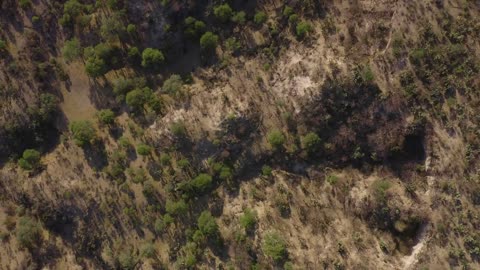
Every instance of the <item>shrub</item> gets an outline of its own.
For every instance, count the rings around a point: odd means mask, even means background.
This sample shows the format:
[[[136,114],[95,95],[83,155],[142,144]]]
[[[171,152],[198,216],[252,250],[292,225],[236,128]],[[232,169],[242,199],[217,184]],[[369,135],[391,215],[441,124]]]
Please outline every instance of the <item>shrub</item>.
[[[143,88],[138,88],[131,91],[127,93],[126,98],[126,104],[130,107],[135,110],[139,110],[144,109],[145,104],[153,99],[153,92],[150,88],[146,87]]]
[[[134,269],[136,264],[137,264],[136,260],[130,250],[125,250],[119,254],[118,260],[119,266],[120,264],[121,269],[128,270],[132,270]]]
[[[257,25],[261,25],[265,23],[266,22],[268,18],[266,13],[262,11],[260,11],[256,13],[254,17],[254,21]]]
[[[0,52],[6,50],[7,48],[7,44],[5,40],[0,39]]]
[[[136,25],[132,24],[128,24],[126,29],[129,34],[135,34],[137,30],[137,29]]]
[[[87,74],[91,77],[96,78],[102,76],[107,73],[108,69],[108,67],[104,60],[98,57],[91,57],[87,59],[85,66],[85,70]]]
[[[125,29],[121,16],[119,14],[115,14],[112,16],[107,17],[102,20],[102,24],[100,28],[100,34],[102,38],[109,41],[113,40],[120,35],[124,33]]]
[[[162,90],[169,94],[174,95],[175,95],[180,92],[181,92],[183,86],[183,82],[180,76],[175,74],[173,75],[172,75],[163,83]]]
[[[294,14],[294,12],[293,8],[289,6],[285,6],[285,7],[282,14],[283,14],[283,16],[288,18],[289,17],[293,14]]]
[[[299,18],[300,17],[296,14],[291,14],[293,15],[290,15],[288,20],[289,24],[294,25],[298,22]]]
[[[298,23],[296,27],[296,34],[298,38],[303,38],[314,29],[312,27],[308,22],[303,21],[299,23]]]
[[[225,4],[214,7],[214,14],[216,18],[222,22],[226,22],[232,17],[233,11],[231,7],[226,3]]]
[[[237,13],[231,18],[232,22],[242,25],[245,24],[246,20],[246,13],[243,11],[241,11]]]
[[[232,38],[229,38],[225,41],[225,45],[228,51],[234,52],[240,49],[241,45],[239,41],[234,37],[230,37]]]
[[[203,49],[208,50],[212,50],[216,48],[218,44],[219,38],[219,37],[211,32],[205,32],[207,33],[203,34],[200,40],[200,45],[202,48]]]
[[[28,171],[36,169],[39,166],[40,162],[40,153],[37,151],[33,149],[28,149],[23,152],[22,158],[19,159],[18,164],[21,168]]]
[[[157,68],[163,63],[165,59],[163,54],[160,50],[151,48],[148,48],[143,51],[142,56],[142,66],[148,68]]]
[[[266,165],[265,165],[263,166],[262,167],[262,175],[266,176],[270,176],[272,173],[272,168],[270,166]]]
[[[170,128],[170,129],[173,134],[178,137],[183,136],[186,134],[186,129],[184,123],[180,121],[178,121],[173,123],[172,124]]]
[[[109,109],[102,109],[104,110],[100,110],[97,114],[97,117],[100,123],[108,126],[113,124],[115,120],[115,115],[113,111]]]
[[[321,141],[319,137],[316,133],[312,132],[311,132],[307,134],[301,139],[302,147],[303,149],[310,153],[312,153],[317,150],[319,146]]]
[[[190,37],[197,37],[204,32],[206,27],[205,23],[192,17],[187,17],[185,20],[185,34]]]
[[[287,254],[286,244],[284,239],[281,236],[281,235],[275,232],[270,232],[265,235],[262,246],[262,249],[266,256],[271,257],[274,261],[279,261],[285,258]]]
[[[190,185],[198,192],[202,193],[209,189],[212,183],[212,178],[210,175],[203,173],[201,174],[200,174],[192,180],[190,181]]]
[[[35,221],[30,218],[26,217],[21,217],[18,222],[16,232],[17,236],[17,240],[19,244],[22,248],[26,248],[30,249],[36,246],[40,242],[41,238],[41,229],[39,224]]]
[[[147,243],[142,247],[142,251],[141,253],[143,257],[148,258],[152,258],[154,257],[156,253],[155,246],[151,243]]]
[[[208,236],[210,237],[215,236],[218,234],[218,226],[214,218],[209,211],[203,211],[198,218],[197,222],[199,230],[201,231],[203,235]]]
[[[268,134],[267,139],[271,146],[275,149],[276,149],[282,146],[285,142],[285,137],[281,131],[277,130],[273,130]]]
[[[188,206],[186,202],[183,199],[175,202],[168,200],[166,202],[165,209],[167,213],[173,216],[177,216],[184,215],[186,214],[188,210]]]
[[[151,154],[152,148],[152,147],[143,143],[142,143],[138,145],[137,146],[137,152],[139,155],[146,156]]]
[[[84,6],[76,0],[69,0],[64,3],[64,15],[68,15],[69,17],[74,18],[76,17],[84,11]]]
[[[95,138],[96,134],[95,128],[94,127],[90,121],[84,120],[82,121],[77,121],[73,122],[69,125],[70,131],[71,131],[76,144],[79,146],[83,146],[90,143]]]
[[[30,7],[31,5],[31,1],[29,0],[20,0],[19,3],[19,4],[22,9],[26,9]]]
[[[70,62],[76,59],[82,55],[82,49],[80,43],[78,39],[74,38],[75,39],[68,40],[66,41],[62,50],[62,54],[64,58],[67,62]]]
[[[246,209],[245,209],[244,213],[240,218],[240,225],[247,231],[254,229],[256,222],[257,216],[255,212],[248,208]]]

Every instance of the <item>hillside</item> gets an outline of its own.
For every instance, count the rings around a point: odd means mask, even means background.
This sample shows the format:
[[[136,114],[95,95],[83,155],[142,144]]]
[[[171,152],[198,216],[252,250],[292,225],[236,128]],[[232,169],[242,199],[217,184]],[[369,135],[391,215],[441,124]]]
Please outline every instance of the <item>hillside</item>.
[[[0,241],[0,269],[434,269],[479,269],[480,247],[480,176],[479,172],[480,138],[480,2],[475,0],[320,0],[263,1],[121,0],[0,0]]]

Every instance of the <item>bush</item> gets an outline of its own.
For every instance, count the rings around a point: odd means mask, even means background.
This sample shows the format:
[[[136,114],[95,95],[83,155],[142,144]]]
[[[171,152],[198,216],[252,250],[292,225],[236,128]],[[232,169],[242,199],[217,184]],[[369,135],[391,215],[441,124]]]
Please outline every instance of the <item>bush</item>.
[[[276,149],[282,146],[285,142],[285,137],[281,131],[277,130],[273,130],[268,134],[267,139],[271,146],[275,149]]]
[[[183,199],[176,202],[169,200],[166,201],[165,209],[167,213],[173,216],[177,216],[184,215],[186,214],[188,210],[188,206],[186,202]]]
[[[0,52],[6,50],[7,48],[7,44],[5,40],[0,39]]]
[[[288,18],[289,17],[293,14],[294,14],[294,12],[293,8],[289,6],[285,6],[285,7],[282,14],[283,14],[283,16]]]
[[[40,162],[40,153],[37,151],[33,149],[28,149],[23,152],[22,158],[19,159],[18,164],[22,169],[29,171],[36,169],[39,166]]]
[[[312,27],[308,22],[303,21],[299,23],[298,23],[296,27],[296,34],[298,38],[303,38],[314,29]]]
[[[22,248],[26,248],[30,249],[35,247],[39,243],[41,239],[41,229],[39,224],[35,221],[27,217],[21,217],[18,222],[16,232],[17,236],[17,240],[19,244]]]
[[[218,44],[219,39],[218,35],[216,35],[211,32],[205,32],[207,33],[203,34],[200,40],[200,45],[202,49],[208,50],[212,50],[216,48]]]
[[[76,0],[68,0],[64,5],[64,15],[68,15],[69,17],[74,18],[81,14],[84,10],[84,6]]]
[[[231,18],[232,22],[242,25],[245,24],[246,20],[246,13],[243,11],[241,11],[237,13]]]
[[[199,217],[197,221],[199,230],[201,231],[204,236],[206,236],[210,237],[218,235],[218,226],[214,218],[209,211],[203,211]]]
[[[204,192],[211,187],[212,182],[212,178],[210,175],[203,173],[201,174],[200,174],[192,180],[191,180],[190,184],[193,189],[198,192],[202,193]]]
[[[189,37],[197,37],[204,32],[206,27],[205,23],[192,17],[187,17],[185,20],[185,34]]]
[[[274,232],[270,232],[265,235],[262,246],[262,249],[265,255],[272,258],[272,259],[276,261],[280,261],[286,257],[287,253],[286,245],[285,241],[278,233]]]
[[[143,257],[148,258],[152,258],[154,257],[156,253],[155,246],[151,243],[147,243],[142,247],[142,251],[141,253]]]
[[[153,92],[150,88],[146,87],[142,88],[138,88],[131,91],[127,93],[126,98],[126,104],[130,107],[135,110],[139,110],[144,109],[145,104],[153,99]]]
[[[115,115],[113,111],[109,109],[102,109],[104,110],[100,110],[97,114],[97,117],[100,123],[108,126],[113,124],[115,120]]]
[[[265,23],[266,22],[268,18],[266,13],[262,11],[260,11],[256,13],[254,17],[254,21],[257,25],[261,25]]]
[[[137,29],[136,25],[132,24],[128,24],[126,29],[129,34],[132,35],[136,33]]]
[[[19,4],[22,9],[26,9],[30,7],[31,5],[31,1],[29,0],[20,0],[19,3]]]
[[[87,144],[90,144],[93,139],[95,138],[96,134],[96,133],[95,129],[93,125],[90,121],[85,120],[83,121],[77,121],[73,122],[69,125],[70,131],[71,131],[76,144],[79,146],[83,146]]]
[[[142,66],[148,68],[157,68],[163,63],[165,59],[163,54],[160,50],[151,48],[148,48],[143,51],[142,56]]]
[[[70,62],[76,59],[82,55],[82,49],[80,43],[78,39],[74,38],[75,39],[68,40],[66,41],[62,50],[62,54],[64,58],[67,62]]]
[[[240,218],[240,225],[247,231],[254,229],[256,222],[257,216],[255,212],[248,208],[246,209],[245,209],[244,213]]]
[[[169,94],[174,95],[175,95],[181,92],[183,86],[183,82],[180,76],[175,74],[173,75],[172,75],[163,83],[162,90]]]
[[[91,57],[87,59],[85,66],[85,70],[87,74],[91,77],[96,78],[102,76],[108,72],[108,67],[104,60],[98,57]]]
[[[132,270],[134,269],[136,264],[137,264],[136,260],[130,250],[125,250],[119,254],[118,260],[119,266],[120,264],[121,269],[128,270]]]
[[[265,165],[263,166],[262,167],[262,175],[265,176],[270,176],[272,173],[272,168],[270,166],[266,165]]]
[[[186,134],[186,129],[184,123],[180,121],[178,121],[173,123],[172,124],[170,128],[170,129],[173,134],[174,135],[178,137],[183,136]]]
[[[123,34],[125,30],[125,27],[119,14],[115,14],[112,16],[107,17],[102,20],[102,24],[100,28],[100,35],[101,35],[103,39],[110,41]]]
[[[217,19],[224,23],[228,21],[232,16],[233,12],[232,8],[226,3],[225,4],[214,7],[214,14]]]
[[[151,154],[152,148],[150,146],[143,143],[142,143],[138,145],[137,146],[137,153],[142,156],[147,156]]]
[[[305,150],[310,153],[312,153],[319,149],[318,148],[320,144],[321,140],[319,136],[315,133],[313,132],[311,132],[301,138],[302,148]]]

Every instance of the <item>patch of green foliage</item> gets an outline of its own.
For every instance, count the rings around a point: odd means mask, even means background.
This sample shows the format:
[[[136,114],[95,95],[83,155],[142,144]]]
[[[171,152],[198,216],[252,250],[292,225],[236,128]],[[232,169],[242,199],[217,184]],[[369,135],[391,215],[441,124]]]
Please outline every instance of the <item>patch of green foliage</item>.
[[[96,134],[96,130],[91,122],[86,120],[81,120],[83,121],[75,121],[71,123],[70,123],[69,127],[74,139],[75,143],[79,146],[84,146],[91,143],[91,141],[95,138]]]
[[[262,249],[265,255],[272,258],[272,259],[276,261],[280,261],[287,257],[287,249],[285,240],[283,238],[279,233],[275,232],[268,232],[264,237],[262,245]]]
[[[18,164],[22,169],[29,171],[36,169],[40,164],[40,154],[41,153],[36,150],[32,149],[28,149],[23,152],[22,158],[19,159]]]

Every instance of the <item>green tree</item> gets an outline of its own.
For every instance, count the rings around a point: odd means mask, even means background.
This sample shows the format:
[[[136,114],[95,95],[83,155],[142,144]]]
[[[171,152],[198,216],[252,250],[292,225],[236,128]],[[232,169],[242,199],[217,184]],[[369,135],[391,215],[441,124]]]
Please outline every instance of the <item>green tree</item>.
[[[37,222],[30,218],[26,217],[21,217],[17,224],[16,234],[18,243],[21,247],[30,249],[35,247],[41,240],[41,230],[40,226]]]
[[[233,12],[232,8],[226,3],[225,4],[214,7],[214,14],[217,19],[224,23],[229,21],[232,16]]]
[[[183,87],[183,82],[180,76],[175,74],[173,75],[172,75],[163,83],[162,90],[169,94],[174,95],[176,95],[181,92],[181,91]]]
[[[97,114],[97,117],[99,121],[101,124],[109,126],[113,124],[115,120],[115,115],[113,111],[109,109],[102,109],[104,110],[100,110]]]
[[[138,145],[137,146],[137,153],[142,156],[147,156],[151,154],[152,149],[153,148],[146,144],[142,143]]]
[[[293,8],[289,6],[285,6],[285,7],[282,14],[283,14],[283,16],[288,18],[289,17],[293,14],[294,14],[294,12]]]
[[[87,74],[91,77],[96,78],[102,76],[108,72],[108,68],[104,60],[98,57],[91,57],[87,59],[85,66],[85,70]]]
[[[20,0],[19,3],[19,4],[22,9],[26,9],[30,7],[31,7],[31,1],[29,0]]]
[[[64,3],[64,14],[69,16],[72,18],[74,18],[81,14],[84,10],[84,5],[83,5],[76,0],[69,0]]]
[[[247,207],[244,211],[243,215],[240,218],[240,225],[247,231],[253,230],[257,221],[257,217],[256,212],[248,208]]]
[[[285,142],[285,137],[281,131],[277,130],[274,130],[268,133],[267,139],[271,146],[275,149],[276,149],[282,146]]]
[[[126,98],[126,102],[128,106],[135,110],[139,110],[144,109],[145,104],[152,100],[153,96],[153,92],[150,88],[146,87],[142,88],[137,88],[127,93]]]
[[[87,144],[90,144],[93,139],[94,139],[96,135],[96,131],[93,125],[90,121],[86,120],[82,120],[84,121],[75,121],[71,123],[70,123],[69,127],[74,139],[75,143],[79,146],[83,146]]]
[[[256,13],[254,17],[254,22],[258,25],[262,25],[267,21],[268,17],[266,13],[262,11],[260,11]]]
[[[204,192],[211,187],[212,182],[212,178],[210,175],[203,173],[201,174],[200,174],[192,180],[191,180],[190,184],[194,189],[196,191],[202,193]]]
[[[242,25],[245,24],[246,20],[246,13],[243,11],[239,11],[241,12],[237,12],[231,19],[232,19],[232,22]]]
[[[301,138],[302,148],[307,151],[307,152],[312,153],[316,151],[320,145],[321,141],[320,137],[315,133],[314,132],[310,132],[303,137]]]
[[[200,39],[200,45],[202,48],[203,49],[208,50],[212,50],[216,48],[218,44],[219,39],[218,35],[216,35],[211,32],[205,32]]]
[[[40,153],[37,151],[33,149],[28,149],[23,152],[22,158],[19,159],[18,164],[22,169],[29,171],[33,170],[39,167],[40,163]]]
[[[62,54],[64,58],[67,62],[70,62],[78,58],[82,55],[82,48],[78,39],[74,38],[66,41],[62,50]]]
[[[167,213],[173,216],[177,216],[184,215],[186,214],[188,210],[188,206],[186,202],[182,199],[176,202],[169,200],[166,201],[165,209]]]
[[[125,27],[121,17],[119,14],[115,14],[112,16],[105,17],[102,21],[102,24],[100,28],[100,34],[105,40],[110,41],[114,40],[116,38],[124,33],[125,29]]]
[[[211,237],[218,235],[218,225],[215,220],[215,219],[211,214],[209,211],[203,211],[198,218],[197,222],[199,230],[201,231],[203,235]]]
[[[148,68],[157,68],[163,63],[165,59],[163,54],[160,50],[151,48],[148,48],[143,51],[142,56],[142,66]]]
[[[296,27],[296,34],[298,38],[303,38],[314,29],[312,27],[308,22],[303,21],[299,23],[298,23]]]
[[[262,247],[262,249],[265,255],[272,258],[272,259],[276,261],[280,261],[285,258],[287,254],[287,250],[285,241],[281,236],[281,235],[275,232],[268,232],[265,236],[263,240]]]
[[[197,37],[201,34],[204,33],[206,26],[204,22],[196,19],[192,17],[187,17],[185,20],[185,34],[189,37],[194,38],[192,37]]]
[[[127,28],[126,29],[129,34],[132,35],[136,33],[137,29],[136,25],[132,24],[128,24]]]

